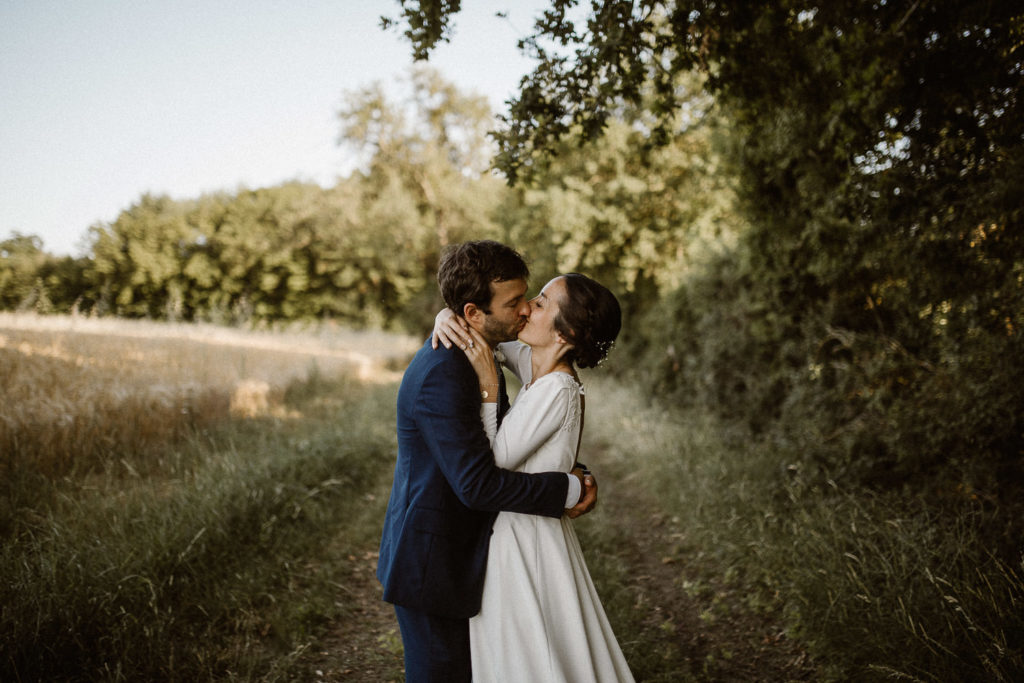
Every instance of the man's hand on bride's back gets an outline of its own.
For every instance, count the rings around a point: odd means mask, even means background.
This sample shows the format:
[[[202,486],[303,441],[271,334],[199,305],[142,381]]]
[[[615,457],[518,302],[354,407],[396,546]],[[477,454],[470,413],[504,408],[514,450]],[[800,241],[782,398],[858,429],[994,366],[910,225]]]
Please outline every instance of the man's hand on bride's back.
[[[443,308],[435,318],[435,324],[431,336],[432,348],[436,349],[440,343],[450,349],[453,343],[464,350],[473,342],[466,321],[448,308]]]
[[[580,500],[576,506],[566,510],[566,514],[569,518],[574,519],[593,510],[597,502],[597,482],[593,475],[581,468],[577,467],[571,473],[580,478],[582,485],[582,491]]]

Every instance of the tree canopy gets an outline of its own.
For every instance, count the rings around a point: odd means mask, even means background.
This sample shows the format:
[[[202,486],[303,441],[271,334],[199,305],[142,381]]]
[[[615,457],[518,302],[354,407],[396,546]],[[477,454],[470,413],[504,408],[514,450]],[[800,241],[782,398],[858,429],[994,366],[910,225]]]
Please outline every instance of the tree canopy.
[[[1017,4],[969,0],[942,3],[844,0],[835,3],[612,0],[587,4],[569,0],[552,0],[520,47],[536,60],[494,134],[500,148],[495,162],[510,182],[543,187],[571,143],[589,144],[591,166],[599,165],[601,136],[619,136],[619,123],[631,109],[639,148],[657,149],[688,134],[696,73],[716,104],[705,111],[721,119],[722,175],[733,178],[743,229],[734,247],[703,271],[689,273],[675,294],[654,305],[660,330],[645,341],[656,383],[777,433],[798,460],[840,476],[895,485],[914,473],[954,470],[973,479],[969,486],[1007,493],[997,472],[1019,467],[1024,445],[1024,389],[1024,237],[1020,188],[1024,186],[1024,131],[1021,90],[1024,73],[1024,13]],[[582,249],[578,263],[593,270],[612,262],[627,272],[652,246],[621,237],[642,211],[618,220],[611,209],[599,214],[568,210],[549,217],[567,236],[560,249]],[[415,57],[424,58],[451,34],[460,5],[441,0],[399,1]],[[557,203],[569,207],[582,192],[595,197],[612,189],[592,173],[580,179],[570,170]],[[650,201],[651,176],[632,186],[619,168],[620,193],[606,204],[618,210]],[[694,215],[674,214],[651,233],[659,250],[673,222],[693,223]],[[606,235],[596,238],[593,225],[604,222]]]

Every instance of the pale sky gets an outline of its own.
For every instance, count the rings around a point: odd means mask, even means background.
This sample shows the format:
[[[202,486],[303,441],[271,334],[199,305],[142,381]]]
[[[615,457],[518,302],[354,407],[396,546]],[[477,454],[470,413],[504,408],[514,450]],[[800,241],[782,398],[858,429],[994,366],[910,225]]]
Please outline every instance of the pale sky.
[[[398,14],[395,0],[177,0],[0,0],[0,240],[16,232],[41,236],[46,250],[56,254],[80,254],[89,225],[111,221],[146,192],[187,199],[210,191],[263,187],[298,178],[327,186],[351,170],[353,162],[337,144],[342,94],[377,81],[394,82],[406,75],[412,63],[410,47],[396,30],[380,30],[379,16]],[[456,19],[456,35],[434,53],[429,63],[465,91],[486,95],[497,111],[532,65],[515,50],[516,39],[528,33],[547,0],[466,0]]]

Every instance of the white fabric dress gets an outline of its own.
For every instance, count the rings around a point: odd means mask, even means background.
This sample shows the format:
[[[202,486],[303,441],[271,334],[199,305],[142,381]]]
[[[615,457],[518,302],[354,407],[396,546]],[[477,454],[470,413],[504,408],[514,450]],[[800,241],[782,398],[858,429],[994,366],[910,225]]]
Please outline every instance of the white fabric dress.
[[[571,519],[502,512],[497,517],[490,543],[481,612],[470,620],[473,683],[616,683],[634,681],[607,619],[586,566]],[[496,408],[481,411],[498,466],[523,472],[572,471],[581,425],[581,386],[567,373],[553,372],[531,384],[530,349],[514,341],[499,347],[505,363],[525,385],[495,434]]]

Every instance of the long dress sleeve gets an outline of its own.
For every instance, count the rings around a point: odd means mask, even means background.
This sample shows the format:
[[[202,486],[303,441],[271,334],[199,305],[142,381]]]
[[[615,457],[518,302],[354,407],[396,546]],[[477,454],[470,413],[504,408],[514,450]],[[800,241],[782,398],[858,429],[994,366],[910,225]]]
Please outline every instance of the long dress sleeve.
[[[560,398],[568,398],[568,405],[560,408],[561,401],[559,397],[551,396],[551,390],[530,393],[530,400],[516,401],[521,410],[510,410],[502,424],[503,430],[507,422],[512,430],[534,430],[529,441],[516,441],[515,435],[521,431],[499,431],[497,417],[497,403],[482,403],[480,413],[486,436],[494,454],[496,464],[502,468],[516,469],[530,456],[535,445],[543,444],[555,430],[574,426],[579,414],[579,398],[573,399],[580,391],[578,385],[562,373],[554,373],[561,378],[539,383],[542,387],[552,382],[569,385],[569,394]],[[579,480],[569,472],[574,458],[569,457],[559,464],[567,474],[568,484],[565,507],[570,508],[578,502],[582,492]],[[527,410],[543,410],[546,404],[552,412],[546,416],[553,419],[534,421],[532,425],[514,416],[525,414]],[[532,400],[537,398],[537,406]],[[561,423],[557,418],[562,415]]]
[[[493,449],[494,439],[498,430],[497,420],[498,404],[495,402],[481,402],[481,418],[487,438]]]

